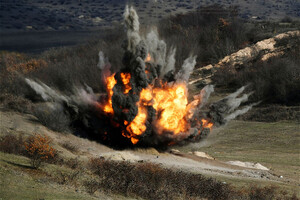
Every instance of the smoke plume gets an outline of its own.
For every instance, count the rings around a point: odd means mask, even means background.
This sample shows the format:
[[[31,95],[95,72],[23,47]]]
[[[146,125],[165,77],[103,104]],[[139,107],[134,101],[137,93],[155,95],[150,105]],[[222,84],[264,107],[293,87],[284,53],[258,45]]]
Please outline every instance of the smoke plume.
[[[106,88],[106,95],[96,95],[90,87],[86,85],[81,88],[74,88],[71,96],[63,95],[43,83],[25,79],[27,84],[46,101],[61,105],[59,109],[63,108],[66,115],[70,117],[71,126],[75,128],[76,132],[109,145],[113,145],[119,147],[136,145],[145,146],[165,146],[192,141],[196,141],[206,136],[212,128],[224,124],[249,110],[254,104],[238,109],[242,104],[247,101],[250,94],[243,94],[245,86],[223,99],[207,106],[208,98],[214,90],[213,85],[207,85],[195,96],[193,101],[188,102],[188,80],[196,64],[196,56],[189,56],[176,74],[175,69],[175,60],[176,48],[172,47],[168,49],[166,43],[159,38],[157,31],[153,30],[144,37],[140,35],[138,16],[133,7],[126,6],[124,14],[124,20],[127,31],[127,39],[123,47],[125,51],[122,62],[121,71],[111,72],[109,62],[101,50],[99,54],[99,61],[98,66],[102,73],[103,83]],[[203,107],[209,108],[203,111]]]

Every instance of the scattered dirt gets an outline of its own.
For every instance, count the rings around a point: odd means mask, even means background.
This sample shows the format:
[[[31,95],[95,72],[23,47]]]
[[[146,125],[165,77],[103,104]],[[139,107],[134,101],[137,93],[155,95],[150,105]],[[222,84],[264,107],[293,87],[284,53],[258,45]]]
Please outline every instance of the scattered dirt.
[[[237,161],[227,162],[223,162],[215,159],[204,152],[197,152],[183,153],[177,150],[173,150],[169,152],[159,152],[153,148],[117,151],[93,141],[77,137],[71,134],[65,134],[52,131],[41,125],[33,115],[23,115],[13,112],[6,112],[0,111],[1,121],[0,128],[1,134],[13,134],[22,133],[26,135],[30,135],[36,133],[40,133],[45,134],[52,138],[55,148],[57,148],[63,156],[70,157],[76,157],[75,153],[68,151],[59,145],[65,142],[68,142],[78,147],[79,151],[80,159],[86,160],[92,157],[103,157],[106,159],[134,162],[149,162],[159,164],[167,168],[181,170],[195,173],[199,173],[209,175],[216,175],[234,178],[245,178],[284,182],[289,181],[268,172],[268,169],[258,163],[257,164]]]

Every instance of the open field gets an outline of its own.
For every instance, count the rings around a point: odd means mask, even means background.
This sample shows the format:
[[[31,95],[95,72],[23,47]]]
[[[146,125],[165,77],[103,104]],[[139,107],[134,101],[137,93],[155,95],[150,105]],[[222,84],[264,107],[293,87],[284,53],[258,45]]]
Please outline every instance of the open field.
[[[219,160],[226,161],[233,161],[237,160],[247,162],[257,162],[269,168],[271,173],[273,173],[277,176],[282,176],[287,179],[284,184],[280,183],[274,183],[274,184],[285,188],[289,188],[290,191],[295,191],[299,190],[300,178],[300,127],[298,122],[288,121],[283,121],[272,123],[237,121],[233,121],[224,127],[219,128],[213,131],[205,141],[177,148],[182,152],[195,151],[201,151],[205,152]],[[263,185],[268,183],[254,181],[254,182],[244,179],[236,179],[219,177],[221,180],[229,182],[239,186],[248,186],[255,183]]]
[[[60,172],[71,173],[69,174],[76,173],[76,171],[65,167],[51,164],[46,164],[42,169],[38,170],[32,169],[29,163],[29,159],[25,157],[0,152],[0,198],[7,200],[21,199],[28,200],[48,199],[65,200],[76,200],[83,199],[87,200],[106,199],[132,200],[136,198],[125,197],[116,194],[104,193],[100,191],[93,195],[86,192],[84,187],[75,185],[77,183],[71,183],[65,184],[62,176],[59,176]]]

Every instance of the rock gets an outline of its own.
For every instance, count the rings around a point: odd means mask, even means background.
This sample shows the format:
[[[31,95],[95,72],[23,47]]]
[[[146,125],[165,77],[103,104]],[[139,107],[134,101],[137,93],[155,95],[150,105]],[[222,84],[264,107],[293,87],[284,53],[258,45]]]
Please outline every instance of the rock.
[[[107,153],[101,154],[101,158],[102,157],[106,158],[104,159],[119,161],[126,161],[137,162],[141,160],[142,159],[138,156],[131,153],[127,151],[115,151],[117,152]]]
[[[180,152],[180,151],[176,149],[172,149],[171,148],[170,153],[175,154],[181,153]]]
[[[204,152],[203,152],[196,151],[192,152],[192,154],[197,156],[200,157],[214,160],[214,158],[209,155],[208,154]]]
[[[98,23],[102,21],[103,19],[99,17],[96,17],[91,20],[95,23]]]
[[[265,171],[269,170],[268,168],[264,166],[259,163],[244,162],[240,161],[228,161],[227,163],[229,164],[243,167],[256,169],[263,170],[267,170]]]
[[[271,58],[275,56],[279,56],[284,54],[284,51],[288,49],[293,47],[293,40],[289,40],[288,44],[284,45],[278,45],[278,41],[282,40],[286,40],[290,38],[296,37],[300,37],[300,31],[291,31],[284,33],[279,34],[271,38],[260,41],[253,45],[240,50],[225,57],[216,64],[214,65],[209,65],[199,68],[193,72],[199,75],[193,77],[195,78],[190,80],[189,84],[194,84],[200,82],[204,82],[211,83],[211,78],[217,70],[219,68],[223,66],[228,66],[235,67],[248,64],[255,60],[259,60],[266,61]],[[199,77],[200,74],[200,79]]]

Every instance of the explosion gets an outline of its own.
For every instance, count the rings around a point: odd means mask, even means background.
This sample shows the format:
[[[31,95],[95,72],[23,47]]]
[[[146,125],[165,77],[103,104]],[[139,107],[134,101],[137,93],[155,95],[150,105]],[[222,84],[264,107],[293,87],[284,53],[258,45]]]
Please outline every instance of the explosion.
[[[103,76],[106,88],[106,94],[99,97],[92,92],[91,88],[77,90],[76,94],[69,96],[62,95],[44,84],[29,79],[25,81],[46,101],[52,101],[64,108],[64,112],[68,114],[74,127],[80,127],[80,130],[85,130],[88,136],[108,144],[152,146],[164,146],[189,141],[196,141],[208,134],[213,127],[224,124],[238,115],[246,112],[254,105],[250,105],[240,110],[236,110],[243,102],[247,101],[250,94],[245,94],[241,97],[237,97],[244,91],[245,87],[223,99],[210,105],[209,110],[204,111],[200,110],[206,103],[210,95],[214,90],[212,85],[205,86],[192,102],[188,102],[188,80],[196,64],[196,56],[191,56],[186,59],[179,71],[175,71],[175,48],[167,49],[166,43],[158,38],[158,33],[154,30],[147,34],[145,38],[140,35],[138,16],[133,8],[126,6],[124,14],[124,18],[127,31],[127,38],[123,60],[123,66],[118,72],[110,73],[110,65],[102,52],[99,52],[99,67],[103,73],[109,72],[109,75]]]

